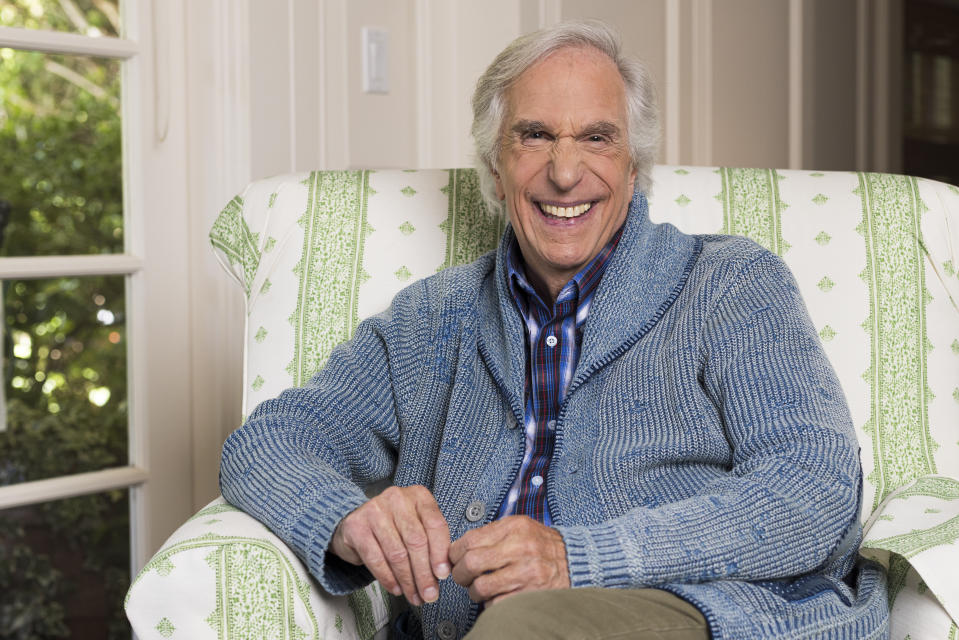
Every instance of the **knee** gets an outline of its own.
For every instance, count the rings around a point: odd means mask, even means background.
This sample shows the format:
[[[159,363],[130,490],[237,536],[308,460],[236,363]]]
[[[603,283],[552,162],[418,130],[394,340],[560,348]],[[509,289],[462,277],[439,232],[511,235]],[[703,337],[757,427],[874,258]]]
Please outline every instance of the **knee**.
[[[556,591],[534,591],[521,593],[507,598],[485,609],[467,636],[468,640],[489,640],[513,637],[535,640],[541,638],[555,638],[553,627],[557,618],[550,611],[555,607]]]

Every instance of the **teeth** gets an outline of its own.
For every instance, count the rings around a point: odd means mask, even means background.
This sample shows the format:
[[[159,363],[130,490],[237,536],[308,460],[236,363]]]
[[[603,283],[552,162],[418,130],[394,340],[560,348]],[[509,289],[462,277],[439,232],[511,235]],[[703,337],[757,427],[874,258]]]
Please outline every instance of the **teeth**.
[[[553,216],[567,218],[577,217],[590,209],[592,205],[589,203],[582,204],[571,207],[561,207],[545,204],[540,205],[541,209],[546,213]]]

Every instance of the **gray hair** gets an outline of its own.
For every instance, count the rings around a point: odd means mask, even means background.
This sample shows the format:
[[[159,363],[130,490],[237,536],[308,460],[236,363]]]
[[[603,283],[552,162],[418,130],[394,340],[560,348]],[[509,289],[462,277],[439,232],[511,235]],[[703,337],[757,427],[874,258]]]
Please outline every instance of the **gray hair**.
[[[600,21],[567,21],[520,37],[511,43],[498,55],[479,79],[472,97],[473,119],[471,130],[476,152],[475,162],[483,197],[491,213],[503,213],[503,205],[497,197],[493,172],[497,168],[503,122],[506,115],[506,93],[520,75],[553,52],[568,47],[592,47],[607,55],[617,67],[625,85],[629,152],[634,167],[637,171],[636,186],[647,194],[652,184],[651,172],[659,149],[660,127],[654,86],[649,73],[641,62],[624,54],[615,31]]]

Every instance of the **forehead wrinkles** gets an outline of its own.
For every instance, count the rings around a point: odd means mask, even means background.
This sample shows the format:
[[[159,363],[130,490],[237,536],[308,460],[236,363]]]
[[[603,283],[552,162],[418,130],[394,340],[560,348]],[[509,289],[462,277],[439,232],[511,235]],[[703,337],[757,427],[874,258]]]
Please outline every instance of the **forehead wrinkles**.
[[[627,111],[625,85],[616,65],[605,53],[590,47],[566,47],[551,53],[518,76],[503,96],[505,104],[502,135],[514,128],[514,120],[535,120],[545,124],[547,129],[561,125],[586,128],[595,122],[613,122],[623,131],[626,127]]]

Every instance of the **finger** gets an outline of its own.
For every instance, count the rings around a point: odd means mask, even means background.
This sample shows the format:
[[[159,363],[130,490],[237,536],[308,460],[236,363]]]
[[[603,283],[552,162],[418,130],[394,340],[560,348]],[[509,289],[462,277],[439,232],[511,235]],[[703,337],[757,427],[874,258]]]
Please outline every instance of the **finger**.
[[[471,549],[467,552],[452,567],[452,578],[458,584],[465,587],[470,587],[476,579],[486,573],[500,569],[512,561],[513,559],[501,553],[498,547],[485,546]]]
[[[417,592],[410,563],[409,553],[403,540],[393,521],[392,514],[388,515],[380,513],[376,523],[372,530],[387,563],[398,583],[402,593],[413,605],[418,606],[422,603]],[[394,596],[400,594],[394,592]]]
[[[364,540],[357,549],[360,559],[360,564],[364,565],[381,585],[396,597],[402,595],[403,591],[383,553],[378,542],[371,533],[368,540]]]
[[[504,525],[505,519],[501,519],[469,531],[452,543],[449,550],[449,559],[454,566],[462,560],[463,556],[471,550],[483,547],[496,546],[502,542],[507,529]]]
[[[398,505],[399,510],[394,515],[399,532],[408,555],[408,560],[418,596],[424,601],[431,602],[438,598],[438,588],[430,561],[429,540],[425,529],[413,504],[405,503]]]
[[[450,538],[449,527],[432,494],[427,493],[417,501],[417,512],[424,527],[429,541],[429,558],[433,573],[437,579],[442,580],[449,576],[451,569],[449,557]]]
[[[528,590],[529,586],[526,583],[526,578],[522,567],[516,564],[512,564],[498,570],[477,576],[468,589],[469,597],[476,602],[486,602],[506,594]]]

